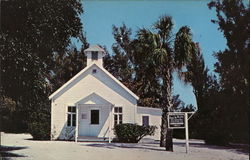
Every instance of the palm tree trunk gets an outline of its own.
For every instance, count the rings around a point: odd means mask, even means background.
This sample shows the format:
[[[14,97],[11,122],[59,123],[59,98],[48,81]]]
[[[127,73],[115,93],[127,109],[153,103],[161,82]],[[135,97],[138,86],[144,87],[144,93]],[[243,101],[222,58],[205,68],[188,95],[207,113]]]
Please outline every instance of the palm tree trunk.
[[[160,147],[165,147],[166,146],[166,142],[167,128],[167,113],[163,108],[162,117],[161,132],[160,143]]]
[[[164,86],[163,86],[165,90],[164,91],[164,95],[163,105],[164,105],[162,109],[162,116],[161,133],[161,137],[160,146],[166,148],[166,151],[173,151],[172,133],[173,132],[171,128],[170,130],[168,127],[168,122],[167,115],[170,110],[170,109],[172,106],[172,101],[171,103],[172,95],[172,78],[171,71],[172,70],[168,69],[166,74],[164,82]]]
[[[162,117],[161,132],[160,147],[165,147],[166,149],[166,151],[173,151],[173,130],[169,128],[168,127],[168,119],[167,117],[168,109],[166,109],[167,107],[164,109],[163,110]]]
[[[166,117],[167,114],[163,111],[161,119],[161,134],[160,147],[165,147],[166,145],[167,130],[167,126]]]
[[[166,142],[166,146],[165,147],[166,151],[173,151],[173,129],[167,128]]]

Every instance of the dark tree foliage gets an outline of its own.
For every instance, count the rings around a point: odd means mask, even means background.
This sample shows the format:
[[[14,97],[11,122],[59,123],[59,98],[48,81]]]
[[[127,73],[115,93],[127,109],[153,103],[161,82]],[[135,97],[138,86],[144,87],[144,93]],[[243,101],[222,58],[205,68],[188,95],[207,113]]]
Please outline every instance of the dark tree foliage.
[[[141,105],[155,107],[159,107],[159,93],[157,93],[159,90],[159,82],[157,85],[155,70],[154,72],[153,64],[151,63],[147,65],[146,63],[149,63],[151,59],[150,57],[145,55],[141,55],[138,51],[137,46],[139,45],[137,40],[131,38],[132,31],[123,24],[121,27],[113,26],[113,33],[115,41],[117,42],[112,45],[113,55],[105,58],[105,68],[110,72],[118,79],[122,82],[135,93],[141,97],[137,105]],[[148,51],[144,53],[148,55]],[[148,75],[144,74],[147,73]]]
[[[13,130],[18,130],[17,126],[22,126],[22,128],[38,128],[46,130],[44,126],[35,126],[31,127],[30,124],[39,124],[44,123],[49,124],[50,118],[49,112],[50,108],[48,101],[48,97],[57,82],[51,83],[51,79],[55,73],[52,69],[56,68],[55,57],[63,55],[69,45],[71,38],[76,37],[82,38],[81,34],[82,26],[79,16],[83,11],[80,1],[76,0],[63,1],[57,0],[52,0],[42,1],[36,0],[34,1],[10,0],[1,2],[0,42],[1,82],[1,98],[10,98],[16,106],[16,112],[18,111],[19,120],[22,124],[13,124]],[[34,138],[38,138],[38,136],[34,136]],[[45,132],[48,133],[49,129]]]
[[[249,54],[249,37],[247,34],[249,31],[249,21],[247,17],[249,14],[249,8],[245,8],[244,4],[240,1],[227,0],[229,1],[212,1],[209,5],[210,8],[215,8],[217,14],[218,20],[212,20],[213,23],[219,24],[219,29],[223,32],[227,42],[228,48],[215,54],[218,61],[215,65],[215,72],[217,72],[219,76],[219,80],[213,75],[209,75],[206,67],[198,44],[195,44],[193,50],[191,60],[186,66],[187,72],[181,73],[184,78],[185,82],[191,83],[197,102],[198,110],[190,121],[190,127],[191,137],[204,139],[206,143],[224,145],[230,142],[243,142],[247,143],[249,139],[249,121],[248,117],[249,111],[249,71],[250,67]]]
[[[204,105],[204,100],[206,92],[209,86],[208,86],[207,82],[209,77],[208,74],[208,69],[205,65],[204,59],[200,48],[198,43],[195,44],[193,44],[194,46],[191,56],[193,56],[189,59],[191,59],[190,63],[187,64],[186,69],[187,67],[187,72],[185,72],[184,78],[185,82],[190,82],[193,87],[193,91],[197,101],[198,110],[199,109]]]
[[[172,100],[172,105],[173,105],[171,109],[171,111],[178,111],[182,109],[183,107],[184,109],[185,103],[179,98],[180,96],[178,93],[177,95],[173,95]]]
[[[221,1],[217,0],[209,3],[208,5],[210,9],[215,9],[217,14],[217,19],[212,21],[213,23],[218,24],[219,28],[218,29],[222,32],[227,41],[227,47],[224,51],[220,51],[214,54],[218,61],[215,65],[215,70],[219,75],[219,83],[221,87],[221,99],[223,99],[223,103],[220,103],[221,107],[221,116],[224,124],[223,130],[226,131],[226,136],[230,138],[230,141],[234,141],[249,142],[249,106],[250,108],[249,99],[250,67],[250,40],[249,36],[250,18],[249,20],[250,15],[249,2],[244,1],[240,0],[233,0]]]
[[[221,94],[220,92],[221,88],[217,82],[217,78],[213,75],[209,75],[208,72],[209,70],[206,68],[202,54],[198,43],[193,43],[194,47],[191,56],[191,60],[186,66],[187,71],[180,73],[184,79],[185,83],[190,83],[193,87],[193,92],[196,98],[197,104],[198,109],[193,117],[189,120],[190,134],[191,138],[197,138],[204,139],[207,143],[214,144],[226,144],[228,138],[227,137],[223,128],[223,123],[224,123],[221,119],[222,115],[220,115],[222,111],[221,108],[222,101],[221,100]],[[183,111],[193,111],[193,106],[187,106],[181,109]],[[183,138],[185,133],[177,131],[174,134]]]
[[[168,150],[172,150],[172,140],[171,136],[166,136],[167,132],[167,113],[172,109],[172,89],[173,85],[172,80],[172,74],[176,69],[180,71],[190,60],[192,49],[193,48],[192,35],[188,26],[182,26],[174,38],[172,33],[173,27],[172,17],[168,16],[162,16],[153,25],[152,29],[142,28],[136,32],[135,38],[131,39],[131,30],[124,25],[120,27],[113,27],[113,35],[116,42],[113,46],[114,55],[109,58],[109,59],[115,66],[110,65],[106,68],[125,84],[140,97],[138,104],[139,105],[162,108],[163,112],[162,118],[161,139],[161,146],[166,146]],[[172,129],[168,129],[170,134]],[[166,137],[171,138],[166,141]],[[185,48],[181,46],[185,44]],[[173,43],[173,39],[176,41]]]
[[[35,77],[37,73],[31,70],[35,67],[38,67],[42,72],[38,73],[49,78],[50,69],[54,66],[53,59],[53,54],[59,54],[63,53],[70,42],[70,38],[78,36],[81,30],[82,25],[78,16],[82,11],[80,2],[76,1],[56,1],[52,0],[48,1],[30,1],[13,0],[9,1],[3,1],[1,4],[1,59],[2,60],[1,67],[2,83],[3,90],[10,97],[20,97],[26,88],[23,83],[30,79],[30,77]],[[10,81],[14,81],[13,83],[9,83]]]
[[[120,28],[113,26],[113,35],[116,42],[116,43],[113,44],[112,48],[113,52],[113,56],[106,57],[105,61],[104,62],[105,68],[110,72],[118,79],[122,82],[127,85],[130,85],[132,80],[132,75],[133,71],[131,63],[130,49],[131,37],[130,39],[131,33],[131,29],[127,28],[124,23],[123,26],[119,27]]]
[[[182,112],[194,112],[195,110],[195,109],[194,105],[190,104],[187,105],[179,110]]]
[[[114,76],[120,80],[129,88],[135,93],[137,94],[137,87],[138,83],[136,83],[134,75],[135,73],[133,66],[135,64],[134,62],[134,58],[132,52],[132,48],[133,46],[131,45],[133,40],[131,37],[132,33],[132,31],[129,27],[128,29],[124,23],[121,27],[119,27],[113,26],[113,35],[116,42],[112,46],[113,56],[111,57],[113,64],[112,68],[113,69],[109,68],[109,71],[114,74]]]
[[[84,48],[84,44],[79,52],[75,46],[71,46],[63,53],[65,54],[58,55],[54,55],[55,66],[53,69],[53,75],[51,75],[51,77],[50,81],[53,85],[53,86],[52,90],[54,91],[60,87],[74,76],[84,68],[86,67],[86,56],[85,56],[83,51],[88,48],[88,43]],[[85,43],[87,42],[82,42]]]

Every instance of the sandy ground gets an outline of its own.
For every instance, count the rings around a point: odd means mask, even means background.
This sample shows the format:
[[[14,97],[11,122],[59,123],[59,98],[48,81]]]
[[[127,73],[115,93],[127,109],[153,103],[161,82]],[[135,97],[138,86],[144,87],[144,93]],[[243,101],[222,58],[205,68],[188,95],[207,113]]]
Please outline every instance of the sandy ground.
[[[13,154],[12,159],[23,159],[27,160],[31,159],[40,160],[72,160],[70,159],[79,160],[139,160],[205,160],[249,160],[249,153],[244,152],[240,151],[242,150],[223,147],[205,145],[202,141],[196,140],[190,140],[190,151],[187,155],[185,152],[185,145],[183,140],[174,139],[174,152],[168,152],[164,151],[164,148],[159,147],[159,142],[145,140],[137,144],[109,143],[98,143],[82,142],[74,143],[76,142],[56,141],[37,141],[31,140],[31,136],[27,134],[10,134],[2,133],[2,145],[5,147],[9,147],[9,153]]]

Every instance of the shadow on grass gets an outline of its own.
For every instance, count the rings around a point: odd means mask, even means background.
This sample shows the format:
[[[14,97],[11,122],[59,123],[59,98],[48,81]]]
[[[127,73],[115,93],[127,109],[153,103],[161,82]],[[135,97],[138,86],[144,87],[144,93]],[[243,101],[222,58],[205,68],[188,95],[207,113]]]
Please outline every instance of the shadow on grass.
[[[5,146],[0,146],[0,158],[4,160],[9,160],[13,157],[25,157],[27,156],[17,154],[15,153],[10,153],[10,151],[25,149],[28,147],[21,147]]]

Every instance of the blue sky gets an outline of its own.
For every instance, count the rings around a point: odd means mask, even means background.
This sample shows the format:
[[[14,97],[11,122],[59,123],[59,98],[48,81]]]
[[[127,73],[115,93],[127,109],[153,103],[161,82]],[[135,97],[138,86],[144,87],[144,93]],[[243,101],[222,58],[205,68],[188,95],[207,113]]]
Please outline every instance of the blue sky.
[[[211,23],[211,19],[215,19],[216,17],[215,11],[208,9],[207,4],[210,1],[204,0],[116,0],[118,1],[110,0],[83,0],[84,13],[81,18],[88,42],[91,44],[98,44],[106,46],[110,53],[112,53],[111,48],[112,44],[115,42],[112,33],[112,25],[121,26],[123,22],[128,27],[132,28],[133,34],[140,28],[144,27],[148,28],[152,27],[152,24],[162,15],[168,15],[172,16],[174,23],[174,34],[182,26],[186,25],[191,27],[194,41],[199,42],[204,56],[205,62],[209,69],[213,71],[213,65],[217,60],[213,57],[213,53],[220,50],[224,50],[226,46],[226,41],[221,32],[217,30],[218,26],[215,24]],[[196,107],[196,101],[190,85],[185,85],[175,77],[174,80],[174,94],[180,94],[180,98],[187,104],[193,103]]]

